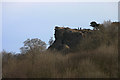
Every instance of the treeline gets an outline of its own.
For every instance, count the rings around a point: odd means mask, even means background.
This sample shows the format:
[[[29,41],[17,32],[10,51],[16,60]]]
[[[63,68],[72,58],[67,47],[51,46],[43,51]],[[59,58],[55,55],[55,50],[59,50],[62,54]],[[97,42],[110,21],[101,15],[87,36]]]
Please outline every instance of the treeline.
[[[2,71],[3,75],[2,73],[3,78],[115,78],[119,77],[118,70],[118,22],[113,22],[107,21],[102,24],[99,25],[99,28],[95,28],[92,33],[86,35],[86,37],[79,42],[77,48],[65,55],[57,51],[51,51],[46,49],[46,43],[37,38],[35,39],[28,39],[25,41],[24,42],[24,46],[20,48],[21,52],[21,54],[14,54],[10,52],[2,51],[3,62],[2,65],[3,66]],[[51,45],[53,43],[52,38],[50,41]]]

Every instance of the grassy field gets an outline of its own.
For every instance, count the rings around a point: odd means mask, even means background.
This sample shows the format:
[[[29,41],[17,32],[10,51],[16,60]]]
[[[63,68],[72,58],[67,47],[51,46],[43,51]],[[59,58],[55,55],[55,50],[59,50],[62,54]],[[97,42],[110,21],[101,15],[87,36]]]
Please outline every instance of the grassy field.
[[[27,78],[62,78],[77,78],[75,77],[82,78],[114,78],[112,77],[116,78],[118,73],[118,54],[116,49],[115,46],[105,47],[106,46],[101,46],[101,47],[93,51],[89,52],[83,51],[85,52],[79,53],[80,52],[74,53],[70,53],[66,55],[63,55],[59,53],[55,52],[49,52],[39,53],[33,56],[29,54],[19,56],[15,58],[15,55],[9,55],[5,53],[4,54],[5,57],[3,57],[3,77],[12,78],[20,78],[18,77]]]

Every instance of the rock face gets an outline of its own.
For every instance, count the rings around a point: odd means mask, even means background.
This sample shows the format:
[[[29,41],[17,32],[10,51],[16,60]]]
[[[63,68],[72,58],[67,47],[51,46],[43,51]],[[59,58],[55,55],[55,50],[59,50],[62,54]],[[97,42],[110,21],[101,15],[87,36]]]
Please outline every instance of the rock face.
[[[82,39],[86,38],[90,35],[93,34],[94,31],[98,31],[97,30],[83,29],[71,29],[67,27],[68,28],[62,27],[55,27],[55,34],[54,35],[55,39],[54,43],[50,46],[49,47],[48,49],[52,50],[63,51],[63,52],[70,51],[73,49],[74,50],[77,46],[77,44],[79,44],[81,40]],[[114,27],[115,25],[115,27],[118,26],[118,22],[113,22],[109,24]],[[105,28],[105,25],[109,26],[108,23],[106,24],[100,24],[99,28],[102,30],[103,25]]]
[[[81,39],[85,37],[86,30],[85,32],[85,30],[77,29],[71,29],[67,27],[68,28],[60,27],[55,27],[55,32],[54,37],[55,35],[55,40],[54,43],[47,49],[62,51],[66,52],[64,51],[68,51],[75,48],[78,43],[79,43]],[[90,29],[85,29],[88,31],[90,31]]]

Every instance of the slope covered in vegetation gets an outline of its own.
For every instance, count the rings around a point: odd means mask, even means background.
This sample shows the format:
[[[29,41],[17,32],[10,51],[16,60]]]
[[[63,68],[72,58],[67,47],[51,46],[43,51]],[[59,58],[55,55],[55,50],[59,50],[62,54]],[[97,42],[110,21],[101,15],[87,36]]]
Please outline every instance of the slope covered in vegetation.
[[[119,74],[118,73],[118,27],[119,23],[117,22],[109,23],[111,22],[104,22],[103,24],[99,25],[99,29],[97,30],[92,30],[92,33],[88,34],[85,34],[85,37],[80,39],[80,42],[74,41],[78,43],[74,45],[76,46],[75,47],[71,44],[69,45],[67,44],[68,47],[70,47],[70,45],[72,45],[72,48],[70,48],[70,51],[66,52],[69,54],[64,54],[63,55],[64,51],[52,50],[45,50],[45,43],[37,39],[37,42],[40,42],[39,46],[35,44],[33,44],[35,42],[36,44],[36,40],[27,40],[23,43],[26,45],[22,48],[22,50],[24,49],[27,51],[22,51],[21,54],[12,54],[14,53],[4,51],[2,52],[3,56],[3,71],[2,69],[3,74],[3,78],[117,78]],[[59,40],[56,44],[54,40],[53,46],[54,44],[54,49],[58,44],[59,46]],[[63,38],[65,39],[62,40],[67,40],[62,42],[69,42],[68,39]],[[32,46],[26,42],[33,42],[32,44]],[[58,40],[62,38],[61,36]],[[75,29],[74,32],[77,32]],[[67,38],[69,36],[65,37]]]

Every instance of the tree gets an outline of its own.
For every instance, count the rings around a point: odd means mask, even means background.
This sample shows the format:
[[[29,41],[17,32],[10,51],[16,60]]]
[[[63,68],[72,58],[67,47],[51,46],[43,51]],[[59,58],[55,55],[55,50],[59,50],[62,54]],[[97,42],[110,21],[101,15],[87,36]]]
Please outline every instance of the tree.
[[[29,51],[37,51],[35,50],[40,51],[44,51],[46,48],[46,43],[37,38],[33,38],[35,39],[28,39],[25,41],[24,42],[24,46],[20,48],[21,52],[24,53],[28,52]]]
[[[90,23],[91,25],[89,26],[91,26],[95,29],[97,30],[99,25],[100,24],[98,24],[94,21]]]
[[[51,46],[52,45],[54,41],[53,42],[53,37],[51,37],[49,41],[49,45]]]

